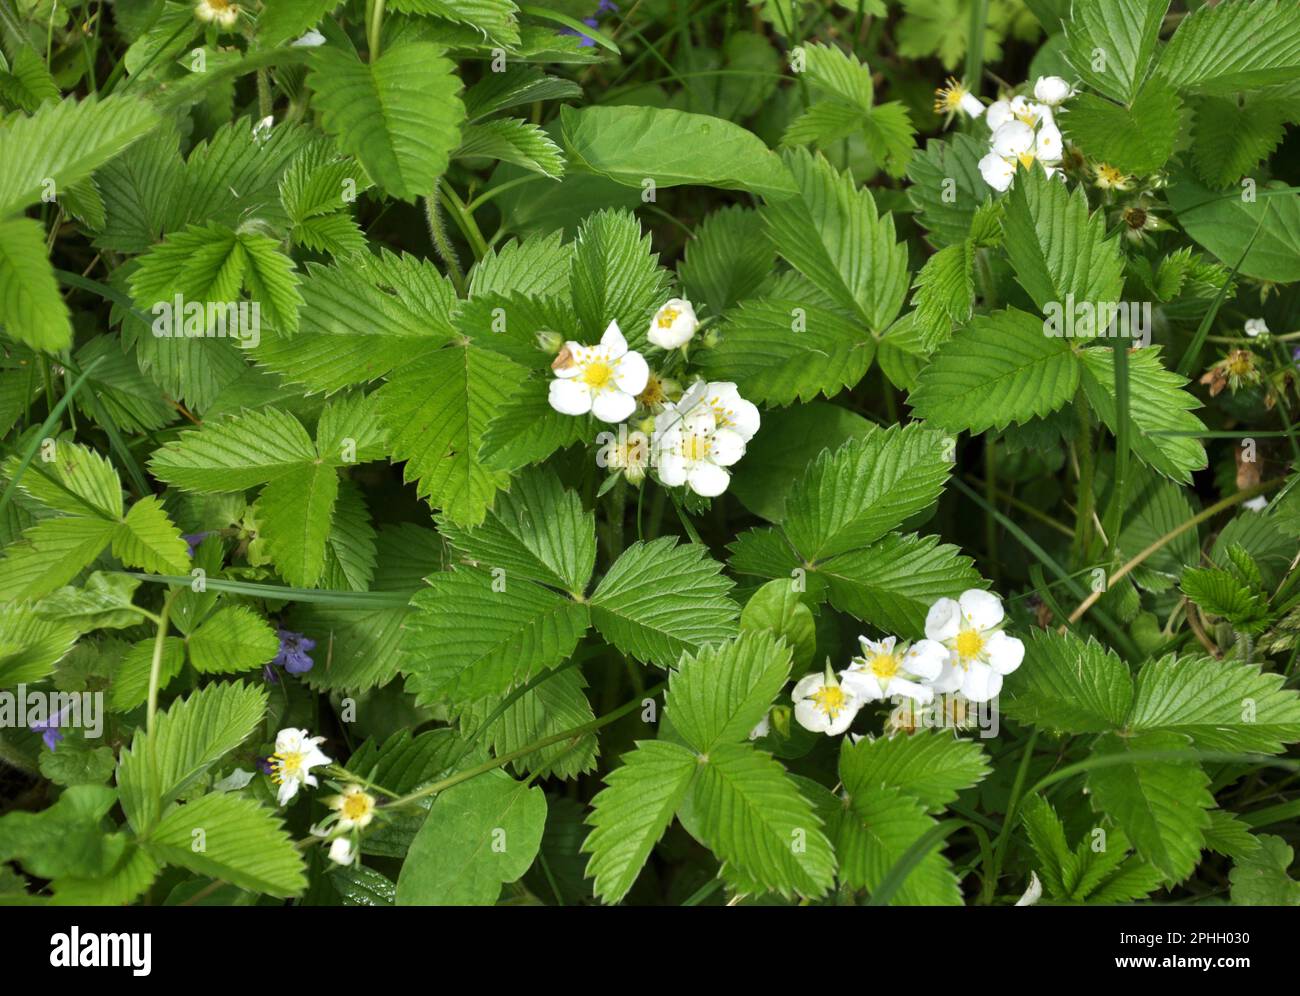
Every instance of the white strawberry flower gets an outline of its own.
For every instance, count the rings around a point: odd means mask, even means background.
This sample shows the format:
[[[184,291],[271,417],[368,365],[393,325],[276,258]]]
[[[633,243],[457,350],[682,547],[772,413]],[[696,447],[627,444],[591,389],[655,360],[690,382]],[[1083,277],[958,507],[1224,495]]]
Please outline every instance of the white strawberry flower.
[[[347,837],[338,837],[331,842],[328,854],[329,859],[334,863],[344,866],[352,865],[357,861],[358,855],[352,844],[351,840]]]
[[[846,732],[864,703],[852,690],[839,683],[828,664],[824,672],[807,674],[797,683],[792,692],[795,719],[805,728],[812,732],[836,735]]]
[[[1051,107],[1058,106],[1073,96],[1075,92],[1074,88],[1064,79],[1058,76],[1044,76],[1038,78],[1034,87],[1034,95],[1035,99]]]
[[[932,605],[927,615],[925,630],[927,638],[942,644],[950,652],[942,673],[929,683],[935,692],[945,693],[958,691],[971,702],[989,701],[1000,693],[1004,676],[1016,670],[1024,658],[1024,644],[1018,639],[1007,635],[1001,630],[1004,614],[1001,601],[996,595],[977,589],[971,589],[962,593],[959,599],[941,598]]]
[[[337,813],[337,825],[340,830],[347,831],[354,828],[363,829],[373,820],[376,804],[374,796],[365,791],[361,784],[351,783],[343,788],[342,793],[326,800],[327,805]]]
[[[771,730],[771,711],[769,710],[749,732],[748,739],[752,741],[767,736]]]
[[[736,384],[729,382],[708,382],[705,388],[704,402],[713,411],[718,428],[732,430],[739,434],[745,442],[750,441],[760,428],[761,419],[757,406],[741,397]]]
[[[684,345],[692,339],[699,324],[695,311],[691,303],[684,299],[674,298],[669,300],[656,312],[651,321],[647,336],[651,343],[665,350],[675,349]]]
[[[979,118],[985,111],[984,105],[976,96],[969,92],[963,84],[953,77],[948,77],[944,86],[937,89],[934,105],[935,114],[953,113],[959,110],[972,118]]]
[[[636,409],[636,396],[645,389],[649,375],[648,365],[640,353],[629,349],[616,321],[611,321],[597,346],[585,346],[573,341],[567,341],[551,366],[557,378],[550,383],[549,402],[552,408],[564,414],[577,416],[591,413],[603,422],[616,423],[627,419]]]
[[[1244,331],[1247,336],[1253,338],[1260,336],[1261,334],[1266,335],[1270,332],[1265,320],[1261,318],[1253,318],[1247,320],[1244,324]]]
[[[660,481],[668,487],[686,486],[701,497],[716,497],[726,491],[730,480],[729,468],[745,454],[746,442],[745,437],[732,428],[720,427],[713,409],[706,405],[695,405],[685,411],[670,403],[656,419],[655,463]]]
[[[865,701],[877,701],[896,696],[910,698],[925,705],[933,699],[933,690],[925,684],[939,677],[949,654],[948,649],[936,641],[924,639],[913,645],[900,644],[893,635],[877,642],[860,635],[861,655],[853,657],[849,668],[840,674],[843,684]]]
[[[240,6],[230,0],[200,0],[195,9],[195,15],[201,20],[208,23],[214,23],[223,29],[227,30],[235,26],[240,14]]]
[[[989,106],[985,120],[991,132],[995,132],[1004,125],[1013,121],[1018,121],[1031,127],[1036,127],[1041,123],[1055,123],[1051,107],[1045,104],[1031,101],[1022,96],[1016,96],[1008,99],[1000,99]]]
[[[331,759],[320,750],[319,745],[324,742],[324,737],[310,737],[307,729],[286,728],[279,731],[275,743],[275,752],[270,759],[272,779],[278,786],[278,804],[285,805],[295,796],[301,786],[317,787],[317,778],[309,772],[312,768],[331,763]]]
[[[1049,177],[1057,172],[1053,165],[1061,160],[1062,143],[1060,133],[1054,124],[1044,121],[1037,130],[1020,120],[1010,120],[995,131],[992,138],[992,151],[980,160],[979,167],[984,180],[996,190],[1005,191],[1010,185],[1018,165],[1030,169],[1036,161],[1043,165]]]

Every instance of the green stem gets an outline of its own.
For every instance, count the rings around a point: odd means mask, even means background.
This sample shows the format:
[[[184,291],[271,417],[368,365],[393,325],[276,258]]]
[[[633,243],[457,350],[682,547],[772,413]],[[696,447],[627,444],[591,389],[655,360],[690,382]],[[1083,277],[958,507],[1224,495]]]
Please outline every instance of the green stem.
[[[477,224],[467,210],[465,205],[451,187],[443,182],[439,184],[439,193],[442,205],[446,208],[469,243],[476,259],[482,259],[487,253],[487,244]]]
[[[994,847],[991,870],[986,876],[983,885],[981,900],[984,905],[991,903],[993,898],[1017,813],[1039,731],[1035,728],[1028,738],[1018,766],[1008,803],[1005,818]]]
[[[434,247],[445,266],[458,295],[464,298],[465,292],[465,278],[454,247],[450,241],[438,205],[437,191],[442,184],[439,180],[434,192],[424,198],[426,221]]]
[[[148,688],[146,727],[146,733],[151,734],[154,727],[160,681],[161,664],[169,626],[171,607],[183,589],[177,588],[171,590],[166,596],[158,619],[158,623],[152,655]]]
[[[385,10],[385,0],[368,0],[367,23],[367,44],[369,52],[369,60],[372,64],[380,57],[382,28]]]
[[[1092,522],[1095,497],[1093,493],[1094,479],[1094,461],[1092,431],[1089,407],[1081,389],[1074,400],[1077,422],[1077,430],[1075,447],[1078,466],[1076,517],[1073,551],[1076,565],[1085,564],[1092,534]]]

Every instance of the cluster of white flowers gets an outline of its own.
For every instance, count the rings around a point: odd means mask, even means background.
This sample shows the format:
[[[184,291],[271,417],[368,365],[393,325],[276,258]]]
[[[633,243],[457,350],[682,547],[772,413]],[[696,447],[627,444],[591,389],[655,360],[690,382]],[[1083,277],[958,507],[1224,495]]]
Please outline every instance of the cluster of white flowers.
[[[605,465],[639,486],[651,466],[657,469],[660,482],[669,487],[684,487],[705,498],[721,495],[730,483],[730,468],[741,458],[760,425],[759,409],[741,396],[735,383],[697,381],[683,393],[677,383],[651,370],[641,353],[630,349],[616,321],[611,321],[598,346],[585,346],[570,340],[564,343],[551,367],[556,375],[549,388],[549,403],[557,412],[578,416],[590,413],[606,423],[620,423],[630,418],[641,404],[649,415],[638,428],[621,425],[616,442],[607,449]],[[690,301],[674,297],[655,312],[645,337],[654,345],[666,351],[686,348],[701,324]]]
[[[320,837],[331,838],[328,856],[333,862],[348,866],[358,859],[357,836],[373,821],[377,800],[359,784],[351,783],[344,786],[340,793],[324,800],[332,812],[318,825],[312,828],[312,833]],[[310,769],[333,763],[320,749],[325,737],[312,737],[306,729],[284,728],[277,733],[274,752],[270,757],[271,778],[278,786],[277,798],[280,805],[285,805],[293,799],[302,787],[318,787],[318,780]]]
[[[1010,185],[1018,167],[1031,168],[1035,162],[1041,164],[1049,176],[1054,174],[1063,154],[1062,136],[1055,120],[1055,109],[1074,94],[1072,88],[1062,77],[1040,77],[1034,87],[1034,100],[1019,96],[998,100],[988,108],[985,119],[990,131],[990,151],[979,162],[980,173],[990,186],[999,191],[1005,191]]]
[[[1004,676],[1018,669],[1024,657],[1024,643],[1002,631],[1004,612],[1000,598],[984,590],[970,589],[957,599],[943,598],[931,605],[925,624],[926,638],[911,644],[901,643],[891,636],[877,642],[860,636],[861,652],[837,677],[828,664],[825,672],[808,674],[795,685],[792,694],[795,719],[809,731],[837,735],[847,731],[861,708],[871,702],[894,698],[928,704],[936,694],[958,693],[966,700],[977,703],[992,700],[1000,692]]]

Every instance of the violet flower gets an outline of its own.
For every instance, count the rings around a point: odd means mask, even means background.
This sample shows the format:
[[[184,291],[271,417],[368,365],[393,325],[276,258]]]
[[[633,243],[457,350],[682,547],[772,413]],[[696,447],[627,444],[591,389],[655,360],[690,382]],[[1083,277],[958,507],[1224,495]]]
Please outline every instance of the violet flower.
[[[302,634],[278,627],[277,632],[280,641],[279,651],[272,664],[282,666],[287,673],[296,675],[304,673],[312,669],[314,662],[308,653],[316,647],[316,642]]]
[[[43,742],[50,751],[54,751],[59,743],[65,738],[58,728],[64,716],[65,710],[42,722],[34,722],[29,724],[29,729],[34,733],[41,733]]]

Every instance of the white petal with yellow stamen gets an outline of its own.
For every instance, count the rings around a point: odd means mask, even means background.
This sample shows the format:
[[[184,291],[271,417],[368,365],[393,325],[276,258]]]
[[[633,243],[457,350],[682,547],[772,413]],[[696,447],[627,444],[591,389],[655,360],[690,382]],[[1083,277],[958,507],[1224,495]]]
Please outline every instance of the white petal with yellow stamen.
[[[314,787],[318,784],[316,777],[310,773],[312,768],[331,763],[331,759],[320,750],[319,745],[324,742],[325,737],[311,737],[306,729],[285,728],[277,734],[274,753],[270,759],[273,781],[279,786],[277,797],[280,805],[284,805],[292,799],[303,785]]]
[[[666,302],[655,314],[651,321],[647,336],[651,343],[663,349],[668,350],[679,348],[691,340],[699,324],[692,304],[686,299],[673,298]]]
[[[949,653],[941,673],[928,684],[937,692],[944,693],[957,691],[973,702],[989,701],[1001,691],[1003,676],[1020,667],[1024,654],[1024,643],[1000,630],[1004,617],[1001,600],[991,593],[972,588],[963,593],[958,600],[943,598],[933,604],[927,615],[925,630],[927,638],[943,645]]]
[[[649,367],[640,353],[630,350],[616,322],[611,321],[597,346],[587,346],[571,341],[566,343],[552,367],[556,377],[550,384],[548,400],[553,409],[568,415],[583,415],[590,412],[603,422],[614,423],[627,419],[636,409],[636,396],[645,389],[649,376]]]
[[[832,673],[809,673],[797,683],[792,692],[795,719],[805,728],[811,731],[833,735],[842,734],[851,724],[864,702],[849,688],[837,682]]]

